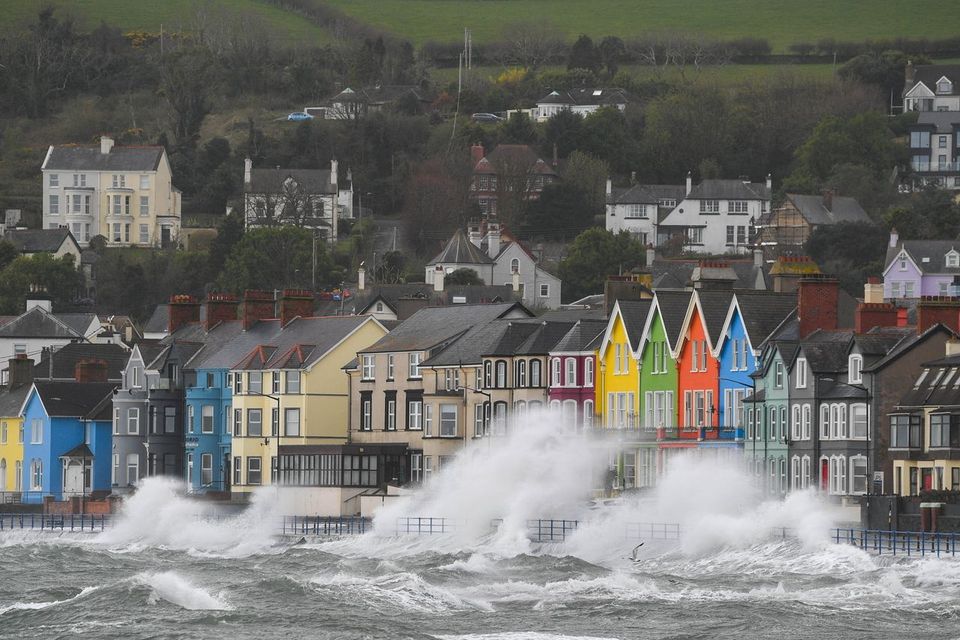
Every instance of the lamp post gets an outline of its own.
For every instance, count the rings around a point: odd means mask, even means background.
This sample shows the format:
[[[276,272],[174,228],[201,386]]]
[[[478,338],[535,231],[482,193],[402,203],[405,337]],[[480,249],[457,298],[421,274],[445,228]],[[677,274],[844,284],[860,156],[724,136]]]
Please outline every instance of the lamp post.
[[[276,420],[276,433],[270,434],[277,439],[277,451],[276,477],[273,478],[274,469],[271,468],[271,475],[276,484],[278,484],[281,476],[280,462],[281,458],[280,453],[280,447],[282,430],[280,413],[281,409],[281,398],[273,395],[256,392],[247,391],[247,395],[253,395],[267,398],[276,402],[277,419]],[[263,442],[264,446],[269,446],[269,436],[263,436]],[[271,415],[271,426],[273,426],[273,421]]]

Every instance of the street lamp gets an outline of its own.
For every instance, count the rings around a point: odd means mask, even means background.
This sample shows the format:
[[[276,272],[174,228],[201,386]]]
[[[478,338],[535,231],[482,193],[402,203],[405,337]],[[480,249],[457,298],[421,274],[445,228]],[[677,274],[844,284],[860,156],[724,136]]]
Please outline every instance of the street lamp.
[[[275,472],[274,482],[278,485],[281,475],[280,462],[281,458],[280,453],[280,448],[282,428],[280,423],[281,419],[280,413],[281,407],[281,398],[273,395],[257,392],[247,391],[247,395],[253,395],[267,398],[276,402],[277,419],[276,420],[276,433],[270,434],[277,439],[277,444],[276,469],[271,469],[272,473]],[[269,437],[263,436],[263,446],[269,445]],[[271,427],[274,424],[271,415]]]

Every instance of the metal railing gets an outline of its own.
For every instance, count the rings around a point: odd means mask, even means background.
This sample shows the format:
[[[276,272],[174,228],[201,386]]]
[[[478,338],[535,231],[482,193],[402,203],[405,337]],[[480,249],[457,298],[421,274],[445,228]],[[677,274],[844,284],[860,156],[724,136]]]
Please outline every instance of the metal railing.
[[[70,532],[101,532],[107,527],[112,526],[112,516],[104,514],[75,514],[67,515],[32,513],[26,513],[4,514],[0,513],[0,531],[21,530],[28,530]]]
[[[371,520],[367,518],[350,516],[343,517],[329,516],[283,516],[281,524],[281,535],[343,536],[348,535],[359,535],[371,530]]]
[[[675,523],[627,523],[625,535],[627,539],[635,540],[648,539],[675,540],[680,538],[682,532],[679,524]]]
[[[528,536],[531,541],[540,543],[547,542],[552,543],[565,541],[568,533],[573,533],[579,528],[579,521],[575,520],[532,519],[527,521]]]
[[[957,556],[958,550],[958,541],[960,541],[960,533],[941,533],[888,530],[848,529],[838,528],[833,530],[833,541],[838,544],[843,543],[850,544],[866,551],[879,554],[904,555],[910,556],[943,555]]]

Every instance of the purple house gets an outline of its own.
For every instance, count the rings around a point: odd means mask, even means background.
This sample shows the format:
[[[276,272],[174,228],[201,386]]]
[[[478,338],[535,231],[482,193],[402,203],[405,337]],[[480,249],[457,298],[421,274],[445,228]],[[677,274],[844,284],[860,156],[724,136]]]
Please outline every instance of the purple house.
[[[548,393],[548,400],[550,408],[561,413],[566,424],[591,428],[595,422],[595,397],[594,384],[596,377],[596,351],[603,337],[608,322],[600,319],[581,319],[574,325],[549,353],[550,371]]]
[[[946,296],[957,295],[958,288],[954,286],[955,280],[960,287],[960,240],[923,240],[901,241],[896,230],[891,229],[883,275],[884,285],[884,298],[888,300],[903,298],[918,298],[922,296]]]

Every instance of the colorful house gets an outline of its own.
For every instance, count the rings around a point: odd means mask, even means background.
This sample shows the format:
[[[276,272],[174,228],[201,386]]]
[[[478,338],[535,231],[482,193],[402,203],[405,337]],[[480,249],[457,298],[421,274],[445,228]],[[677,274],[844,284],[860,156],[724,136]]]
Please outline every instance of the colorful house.
[[[678,377],[677,366],[673,353],[692,293],[688,290],[671,290],[663,289],[656,292],[645,322],[640,345],[635,356],[639,362],[640,388],[640,411],[643,418],[643,429],[636,441],[636,453],[638,462],[637,487],[655,486],[658,475],[662,471],[656,435],[674,431],[677,424],[676,394]]]
[[[583,319],[577,322],[550,351],[551,375],[548,396],[551,407],[559,407],[566,420],[571,420],[577,425],[588,429],[593,427],[595,414],[596,349],[602,339],[607,323],[602,320]]]
[[[23,455],[24,463],[22,486],[26,489],[23,501],[38,503],[47,495],[59,500],[65,497],[110,491],[112,454],[111,427],[111,402],[116,384],[105,382],[59,382],[37,381],[32,385],[21,410],[26,432]]]
[[[765,478],[761,483],[769,493],[785,493],[788,488],[787,464],[788,458],[788,417],[790,410],[790,388],[786,372],[796,353],[796,322],[782,328],[769,339],[763,348],[760,366],[752,375],[754,382],[754,391],[744,401],[748,411],[745,439],[745,455],[747,468],[753,471],[754,475]]]
[[[21,411],[26,397],[32,386],[34,363],[27,356],[9,360],[9,384],[0,394],[0,504],[20,501],[23,487],[23,449],[24,437]]]

